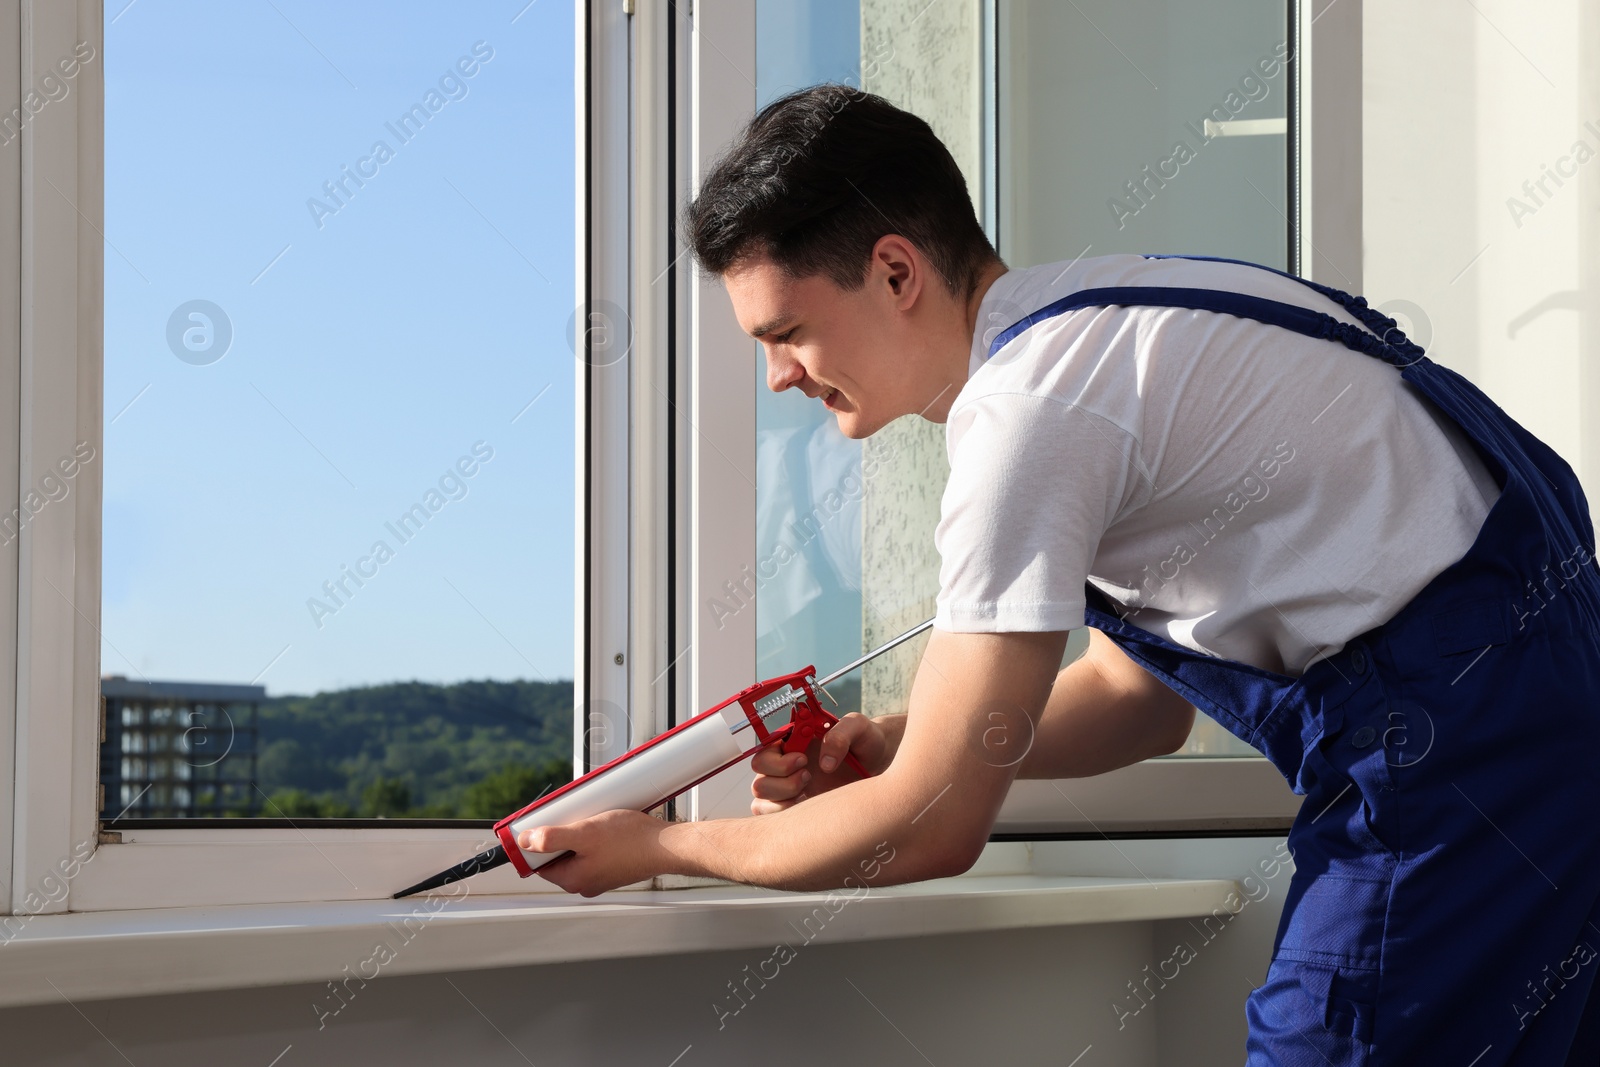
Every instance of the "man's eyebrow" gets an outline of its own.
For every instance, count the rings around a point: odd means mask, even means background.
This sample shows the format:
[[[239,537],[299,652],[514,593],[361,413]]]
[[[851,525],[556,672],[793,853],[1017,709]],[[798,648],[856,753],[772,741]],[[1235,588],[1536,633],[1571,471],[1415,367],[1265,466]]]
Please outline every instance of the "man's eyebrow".
[[[750,335],[757,339],[776,330],[794,317],[794,313],[789,311],[783,311],[750,331]]]

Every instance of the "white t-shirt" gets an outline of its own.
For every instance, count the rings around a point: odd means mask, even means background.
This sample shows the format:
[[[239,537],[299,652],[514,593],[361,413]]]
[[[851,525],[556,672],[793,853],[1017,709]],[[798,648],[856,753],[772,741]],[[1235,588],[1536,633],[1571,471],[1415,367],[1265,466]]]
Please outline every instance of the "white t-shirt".
[[[1093,307],[1054,315],[1014,337],[991,359],[985,359],[991,340],[1026,315],[1078,290],[1112,286],[1175,286],[1233,291],[1306,307],[1358,324],[1341,306],[1295,280],[1248,265],[1118,255],[1009,270],[982,297],[966,382],[950,411],[945,434],[951,472],[935,537],[941,560],[936,627],[950,632],[1061,631],[1085,625],[1084,582],[1091,581],[1131,623],[1184,646],[1292,676],[1398,612],[1429,580],[1468,550],[1500,489],[1460,429],[1402,379],[1394,366],[1339,344],[1227,314],[1160,307]]]

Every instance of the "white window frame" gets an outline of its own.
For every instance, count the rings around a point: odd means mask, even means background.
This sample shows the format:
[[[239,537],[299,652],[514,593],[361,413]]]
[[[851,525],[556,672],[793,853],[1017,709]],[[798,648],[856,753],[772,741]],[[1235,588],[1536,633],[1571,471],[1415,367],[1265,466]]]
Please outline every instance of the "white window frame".
[[[755,668],[754,613],[740,612],[717,627],[703,606],[755,555],[755,360],[718,280],[700,275],[667,234],[682,197],[754,110],[754,0],[638,5],[630,15],[619,0],[577,0],[578,293],[593,309],[603,301],[627,309],[634,340],[628,358],[579,377],[575,764],[592,767],[751,682]],[[26,487],[82,440],[97,450],[66,500],[42,509],[0,563],[0,914],[374,898],[461,857],[484,832],[404,828],[99,831],[98,775],[103,337],[103,26],[100,0],[0,0],[0,69],[19,87],[85,40],[96,50],[65,97],[0,151],[0,319],[19,325],[0,334],[0,422],[0,494],[17,506]],[[1281,828],[1288,813],[1281,778],[1261,760],[1191,760],[1146,764],[1086,781],[1016,783],[994,833],[1051,836],[1116,832]],[[1338,102],[1359,99],[1361,0],[1299,0],[1306,89],[1301,96],[1304,260],[1311,276],[1359,280],[1360,113]],[[742,763],[690,792],[677,814],[697,819],[748,815],[750,770]],[[504,869],[478,879],[485,892],[560,893],[541,879],[518,880]],[[671,124],[662,87],[670,65],[684,106]],[[666,435],[675,437],[674,500],[667,495]],[[676,172],[675,203],[664,194],[669,165]],[[667,528],[674,529],[677,559],[664,550]],[[659,281],[671,263],[675,292]],[[71,862],[92,844],[91,862]]]
[[[21,155],[16,144],[0,147],[0,256],[0,324],[18,323],[18,328],[0,330],[0,425],[17,427],[18,431],[0,434],[0,501],[19,500],[20,448],[21,236]],[[0,915],[11,913],[15,803],[15,737],[17,696],[17,664],[19,544],[12,541],[0,555]],[[21,84],[21,20],[18,0],[0,0],[0,70],[19,72],[15,84]]]
[[[40,913],[66,910],[59,863],[70,863],[74,842],[85,848],[95,840],[97,815],[98,643],[100,541],[101,295],[102,241],[93,228],[102,211],[100,13],[91,1],[8,0],[0,6],[7,70],[16,75],[12,87],[31,87],[81,40],[93,43],[96,59],[81,66],[69,95],[29,118],[0,161],[7,206],[0,232],[7,235],[5,279],[14,294],[17,334],[2,341],[4,423],[17,431],[6,435],[8,513],[23,503],[20,495],[81,441],[93,442],[97,456],[76,477],[69,497],[46,506],[28,521],[1,564],[9,625],[4,671],[15,684],[0,689],[0,733],[13,749],[0,774],[8,801],[2,833],[10,866],[6,902],[12,913]]]

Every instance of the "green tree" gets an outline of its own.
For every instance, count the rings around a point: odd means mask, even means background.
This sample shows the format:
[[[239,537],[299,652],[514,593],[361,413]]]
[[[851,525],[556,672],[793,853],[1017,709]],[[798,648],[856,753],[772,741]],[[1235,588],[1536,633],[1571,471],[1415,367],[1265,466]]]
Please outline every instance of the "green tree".
[[[529,802],[548,782],[550,776],[508,785],[504,795],[477,801],[470,813],[465,807],[467,791],[511,767],[540,770],[549,761],[561,761],[560,782],[572,749],[573,701],[571,682],[468,681],[442,686],[414,681],[270,698],[260,705],[259,787],[273,798],[294,789],[295,819],[385,814],[415,818],[497,818]],[[379,779],[404,783],[408,792],[402,800],[392,784],[377,788]],[[267,817],[283,817],[268,806],[260,813]]]
[[[540,796],[572,780],[570,760],[550,759],[539,766],[508,765],[464,789],[460,811],[462,817],[497,820],[528,805]]]
[[[267,818],[348,818],[355,814],[348,805],[329,794],[314,795],[303,789],[292,788],[273,791],[268,802],[263,805],[260,815]]]
[[[360,814],[365,817],[401,817],[409,814],[411,806],[411,787],[404,779],[379,777],[364,788],[361,799]]]

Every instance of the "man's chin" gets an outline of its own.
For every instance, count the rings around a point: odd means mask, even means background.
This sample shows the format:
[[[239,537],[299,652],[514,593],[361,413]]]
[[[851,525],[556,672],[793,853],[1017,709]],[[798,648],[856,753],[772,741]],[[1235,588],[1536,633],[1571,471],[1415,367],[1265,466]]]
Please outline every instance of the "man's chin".
[[[846,438],[859,440],[869,436],[881,428],[881,424],[875,424],[863,419],[858,412],[835,412],[836,422],[839,430]]]

